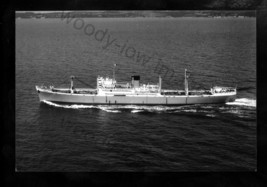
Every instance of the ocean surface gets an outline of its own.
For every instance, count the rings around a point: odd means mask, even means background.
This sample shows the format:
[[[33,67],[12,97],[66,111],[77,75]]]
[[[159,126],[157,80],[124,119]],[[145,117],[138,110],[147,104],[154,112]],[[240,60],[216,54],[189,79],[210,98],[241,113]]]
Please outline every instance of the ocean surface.
[[[16,26],[16,171],[172,171],[256,171],[257,166],[256,117],[256,22],[255,18],[83,18],[64,19],[57,18],[53,19],[16,19]],[[123,106],[61,105],[50,102],[40,103],[34,85],[53,85],[57,87],[69,87],[71,74],[78,77],[79,81],[74,81],[75,87],[95,87],[97,75],[112,77],[113,64],[116,64],[116,81],[130,81],[131,75],[141,75],[141,83],[157,83],[159,73],[163,76],[163,89],[183,89],[184,68],[190,72],[189,89],[208,89],[211,85],[230,86],[237,86],[238,91],[236,101],[232,103],[183,106],[139,106],[129,105]],[[165,68],[158,69],[158,65]]]

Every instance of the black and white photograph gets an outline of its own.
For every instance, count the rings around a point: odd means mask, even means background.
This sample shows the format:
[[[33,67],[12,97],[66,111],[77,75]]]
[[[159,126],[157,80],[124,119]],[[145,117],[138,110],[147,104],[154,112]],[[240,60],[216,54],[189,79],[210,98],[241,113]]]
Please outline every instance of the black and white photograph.
[[[256,44],[256,10],[132,10],[124,11],[114,10],[50,11],[15,11],[15,172],[226,172],[230,171],[253,172],[257,171],[257,151]]]

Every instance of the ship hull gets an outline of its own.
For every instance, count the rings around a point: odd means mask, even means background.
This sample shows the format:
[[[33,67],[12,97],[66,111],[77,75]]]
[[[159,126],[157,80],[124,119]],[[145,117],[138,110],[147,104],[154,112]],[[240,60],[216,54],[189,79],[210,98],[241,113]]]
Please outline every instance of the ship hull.
[[[234,101],[236,97],[236,94],[232,94],[226,93],[227,94],[205,95],[171,96],[148,96],[144,95],[118,96],[104,96],[88,94],[80,94],[62,93],[58,93],[37,89],[40,101],[49,101],[57,103],[81,104],[96,105],[178,105],[199,104],[203,104],[224,103]]]

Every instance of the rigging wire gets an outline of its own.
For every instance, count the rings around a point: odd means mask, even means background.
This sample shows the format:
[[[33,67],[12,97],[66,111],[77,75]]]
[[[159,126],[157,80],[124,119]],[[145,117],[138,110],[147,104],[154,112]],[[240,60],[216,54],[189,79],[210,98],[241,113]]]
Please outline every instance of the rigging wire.
[[[75,81],[76,80],[81,83],[92,88],[93,88],[93,86],[87,83],[86,83],[77,77],[75,77]]]
[[[58,86],[59,87],[62,85],[66,84],[68,81],[67,79],[63,79],[65,80],[61,82]]]

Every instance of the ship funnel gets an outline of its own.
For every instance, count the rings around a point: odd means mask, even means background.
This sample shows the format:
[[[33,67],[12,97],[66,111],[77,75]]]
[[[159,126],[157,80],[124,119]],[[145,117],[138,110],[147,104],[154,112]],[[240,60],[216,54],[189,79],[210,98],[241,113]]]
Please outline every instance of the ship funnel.
[[[132,81],[132,87],[137,88],[139,87],[140,76],[133,76],[131,77]]]

